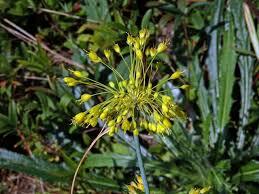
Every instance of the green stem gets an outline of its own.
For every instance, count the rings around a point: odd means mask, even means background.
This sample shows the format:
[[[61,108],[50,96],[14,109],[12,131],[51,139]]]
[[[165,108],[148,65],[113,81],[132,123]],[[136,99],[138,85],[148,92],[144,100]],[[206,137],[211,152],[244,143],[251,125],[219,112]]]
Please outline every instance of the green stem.
[[[137,156],[138,164],[140,171],[144,186],[145,192],[145,194],[150,194],[148,184],[145,173],[144,165],[142,159],[140,148],[139,139],[138,135],[134,135],[135,147],[136,152]]]

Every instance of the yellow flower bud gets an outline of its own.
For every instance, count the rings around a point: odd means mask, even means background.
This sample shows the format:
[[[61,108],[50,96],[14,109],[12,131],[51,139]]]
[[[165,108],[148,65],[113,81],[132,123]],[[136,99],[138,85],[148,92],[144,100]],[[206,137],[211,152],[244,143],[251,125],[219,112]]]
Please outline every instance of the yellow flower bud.
[[[92,96],[89,94],[85,94],[81,95],[81,97],[79,101],[81,103],[87,102]]]
[[[123,116],[119,115],[116,120],[117,123],[120,123],[122,121],[122,117]]]
[[[115,126],[115,124],[116,124],[114,120],[110,120],[108,123],[109,128],[110,127]]]
[[[107,117],[107,112],[103,111],[100,116],[100,119],[103,120]]]
[[[104,52],[104,54],[108,61],[110,61],[111,53],[112,52],[108,49],[105,49]]]
[[[139,49],[137,49],[136,52],[136,57],[141,60],[142,60],[143,56],[142,51]]]
[[[73,121],[73,123],[78,125],[82,124],[83,120],[84,121],[86,114],[85,112],[81,112],[77,114],[73,117],[72,123]]]
[[[132,121],[132,128],[135,129],[137,128],[137,124],[136,121]]]
[[[211,186],[207,187],[205,187],[200,190],[200,193],[203,194],[207,193],[211,188]]]
[[[128,35],[127,38],[127,43],[128,45],[132,45],[134,42],[134,38],[130,35]]]
[[[189,194],[199,194],[200,193],[200,189],[198,189],[192,188],[189,192]]]
[[[171,102],[171,100],[172,100],[170,96],[164,95],[162,97],[162,102],[166,104],[169,104],[167,103]]]
[[[89,122],[89,124],[93,127],[95,127],[96,126],[98,122],[98,118],[92,118]]]
[[[135,39],[134,44],[134,48],[135,50],[140,49],[140,44],[139,39]]]
[[[71,87],[76,85],[78,82],[78,81],[73,78],[69,77],[66,77],[63,79],[66,84]]]
[[[136,129],[134,129],[133,133],[136,137],[139,133],[140,132]]]
[[[160,94],[157,92],[155,92],[154,94],[154,98],[155,100],[158,96]]]
[[[83,78],[88,76],[88,73],[83,71],[76,71],[70,70],[74,76],[75,76],[79,78]]]
[[[151,123],[150,128],[151,131],[155,132],[157,127],[156,128],[156,124],[155,123]]]
[[[121,51],[121,50],[118,44],[115,44],[113,48],[114,48],[115,52],[119,53],[120,55]]]
[[[114,82],[110,81],[109,84],[110,87],[115,88],[115,86]]]
[[[139,32],[139,38],[142,39],[147,39],[150,35],[149,31],[147,30],[149,29],[141,29]]]
[[[161,121],[162,118],[160,114],[156,111],[154,111],[153,116],[154,116],[154,120],[157,122]]]
[[[157,127],[157,132],[160,133],[164,133],[166,130],[165,126],[161,124],[158,124]]]
[[[167,113],[169,110],[166,104],[163,103],[162,106],[162,111],[163,113]]]
[[[180,88],[186,90],[184,89],[189,89],[190,85],[185,84],[180,87]]]
[[[177,71],[173,73],[170,77],[170,79],[174,79],[172,80],[177,79],[183,74],[183,71],[181,71],[177,70]]]
[[[97,52],[92,51],[91,50],[88,54],[89,59],[94,63],[98,63],[103,61],[102,60],[96,53]]]
[[[124,131],[126,131],[130,129],[130,122],[126,119],[125,119],[122,124],[121,127]]]
[[[93,114],[94,114],[98,112],[99,112],[100,108],[100,107],[101,106],[97,105],[93,107],[88,111]]]
[[[172,124],[169,119],[165,118],[163,120],[163,125],[167,128],[171,128],[172,126]]]
[[[123,80],[122,83],[122,87],[123,85],[126,89],[127,85],[127,80]]]
[[[157,53],[157,49],[155,48],[150,48],[150,55],[151,57],[155,57]]]
[[[137,71],[136,74],[136,79],[139,79],[141,76],[141,72]]]
[[[110,128],[109,126],[109,130],[108,134],[109,136],[113,136],[115,131],[115,126],[111,126]]]
[[[157,48],[157,53],[159,53],[164,52],[167,48],[168,43],[166,42],[162,42],[161,44],[160,42]]]

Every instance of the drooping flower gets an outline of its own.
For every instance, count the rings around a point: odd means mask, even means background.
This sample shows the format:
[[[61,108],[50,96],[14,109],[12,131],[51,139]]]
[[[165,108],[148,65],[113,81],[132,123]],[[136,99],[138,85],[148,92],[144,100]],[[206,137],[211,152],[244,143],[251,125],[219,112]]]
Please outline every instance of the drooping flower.
[[[87,87],[95,87],[101,91],[97,94],[83,94],[79,101],[82,102],[87,102],[91,97],[99,94],[106,98],[104,101],[99,103],[80,115],[76,115],[73,119],[73,123],[81,125],[97,125],[98,119],[102,120],[105,123],[109,130],[109,135],[112,135],[120,129],[125,131],[130,131],[137,135],[140,131],[145,130],[151,133],[158,133],[160,134],[169,133],[172,127],[172,121],[175,119],[185,119],[186,115],[182,109],[174,102],[173,98],[165,94],[165,91],[159,91],[157,85],[153,85],[152,81],[154,65],[153,62],[158,53],[165,51],[167,47],[167,42],[160,43],[157,48],[148,48],[148,54],[144,55],[150,34],[147,29],[144,29],[139,32],[139,36],[135,37],[128,35],[127,39],[127,43],[129,47],[130,55],[130,63],[128,65],[121,52],[121,48],[116,43],[113,48],[115,52],[119,54],[123,59],[129,70],[128,78],[124,78],[114,67],[114,65],[104,63],[104,62],[95,52],[91,51],[87,54],[93,63],[100,62],[112,71],[116,79],[114,82],[110,82],[106,85],[86,77],[78,76],[74,72],[73,75],[78,79],[72,78],[65,78],[64,80],[69,86],[73,86],[78,83],[86,86]],[[111,50],[105,50],[104,54],[108,61],[111,55]],[[173,77],[176,80],[179,76],[179,72],[176,72]],[[173,78],[169,76],[166,82]]]

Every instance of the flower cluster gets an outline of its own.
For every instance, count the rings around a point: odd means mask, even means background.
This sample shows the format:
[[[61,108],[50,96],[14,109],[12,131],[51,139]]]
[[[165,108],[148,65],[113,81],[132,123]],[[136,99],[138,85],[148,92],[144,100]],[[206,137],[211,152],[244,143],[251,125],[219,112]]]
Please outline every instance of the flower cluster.
[[[152,79],[154,76],[154,61],[159,53],[164,52],[167,48],[169,42],[162,42],[156,47],[152,48],[146,47],[147,46],[150,34],[147,29],[142,29],[136,37],[129,35],[128,34],[126,42],[129,48],[130,61],[128,63],[123,56],[120,46],[117,44],[114,45],[113,49],[123,60],[129,71],[129,75],[125,78],[116,70],[112,64],[112,59],[113,51],[106,49],[103,53],[106,59],[99,57],[95,51],[89,51],[88,54],[89,59],[94,63],[101,63],[111,70],[117,80],[106,85],[89,78],[84,72],[76,71],[71,71],[73,77],[65,77],[64,80],[68,86],[74,86],[78,84],[82,84],[91,87],[95,87],[101,91],[95,94],[83,94],[79,100],[80,104],[86,102],[95,95],[101,95],[105,96],[106,100],[94,106],[88,110],[77,114],[73,119],[73,124],[96,126],[99,119],[106,123],[109,129],[109,134],[113,135],[119,128],[125,131],[132,131],[136,136],[140,130],[146,130],[149,132],[162,134],[170,132],[173,119],[185,119],[186,115],[174,101],[173,98],[165,94],[165,91],[160,91],[158,85],[152,85]],[[178,70],[167,78],[164,83],[170,80],[179,79],[184,72]],[[185,84],[179,88],[185,89],[189,86]]]
[[[209,187],[199,188],[192,188],[189,192],[189,194],[204,194],[210,191],[211,190],[211,186],[207,186]]]
[[[127,185],[127,189],[129,194],[136,194],[140,192],[144,192],[144,188],[143,181],[141,177],[142,176],[136,176],[136,180],[131,182],[130,185]]]

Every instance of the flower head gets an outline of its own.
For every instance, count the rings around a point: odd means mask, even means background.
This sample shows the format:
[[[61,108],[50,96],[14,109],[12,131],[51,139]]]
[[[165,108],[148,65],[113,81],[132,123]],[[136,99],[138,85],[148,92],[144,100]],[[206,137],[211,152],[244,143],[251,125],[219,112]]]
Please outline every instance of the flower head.
[[[89,51],[88,56],[90,60],[94,63],[98,63],[103,61],[102,60],[96,53],[97,52],[92,51]]]
[[[157,85],[153,85],[152,81],[154,65],[153,62],[159,52],[163,52],[167,47],[167,43],[164,42],[159,44],[157,48],[148,48],[147,56],[143,54],[146,49],[145,45],[147,44],[150,34],[147,29],[144,29],[139,32],[139,36],[135,37],[128,35],[127,40],[130,52],[130,64],[127,63],[122,54],[119,45],[115,44],[113,48],[123,59],[129,70],[128,78],[124,78],[114,67],[114,65],[106,64],[104,62],[95,52],[90,51],[88,55],[93,62],[101,62],[113,71],[116,81],[110,82],[106,85],[98,82],[87,77],[79,77],[75,75],[79,80],[69,81],[73,83],[79,82],[87,86],[91,87],[95,86],[100,92],[97,94],[102,95],[107,99],[91,108],[84,113],[77,115],[73,118],[73,123],[84,125],[90,125],[95,126],[100,118],[105,123],[109,130],[109,134],[112,135],[120,129],[125,131],[130,131],[137,135],[140,131],[145,130],[151,133],[158,133],[160,134],[169,133],[172,127],[172,121],[175,119],[185,119],[186,115],[170,96],[166,95],[164,91],[159,91]],[[88,101],[94,95],[88,94],[83,94],[79,101],[84,102]],[[104,54],[108,60],[110,56],[110,51],[105,49]],[[168,81],[173,78],[169,77],[166,81]],[[172,77],[175,79],[180,76],[175,76]],[[72,86],[75,84],[67,84]]]
[[[144,192],[144,186],[143,181],[141,177],[142,176],[136,176],[136,180],[131,182],[130,185],[127,185],[128,193],[131,194],[136,194],[140,192],[138,191]]]

